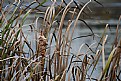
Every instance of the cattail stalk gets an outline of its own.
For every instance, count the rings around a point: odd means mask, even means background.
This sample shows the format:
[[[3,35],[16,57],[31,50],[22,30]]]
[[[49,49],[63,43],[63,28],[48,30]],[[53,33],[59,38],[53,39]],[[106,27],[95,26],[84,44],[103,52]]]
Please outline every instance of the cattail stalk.
[[[41,56],[40,61],[40,66],[41,76],[43,76],[44,67],[45,63],[45,58],[46,52],[47,40],[44,35],[43,32],[44,31],[41,31],[39,37],[38,41],[39,39],[38,44],[38,55]]]

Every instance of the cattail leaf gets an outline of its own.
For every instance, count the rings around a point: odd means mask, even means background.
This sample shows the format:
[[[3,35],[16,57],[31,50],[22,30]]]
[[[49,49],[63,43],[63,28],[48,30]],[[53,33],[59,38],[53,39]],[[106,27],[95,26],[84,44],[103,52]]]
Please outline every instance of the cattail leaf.
[[[115,51],[117,48],[114,48],[110,54],[108,58],[108,60],[106,64],[101,77],[99,81],[103,81],[102,80],[105,75],[107,71],[110,66],[109,66],[113,57],[113,55]]]

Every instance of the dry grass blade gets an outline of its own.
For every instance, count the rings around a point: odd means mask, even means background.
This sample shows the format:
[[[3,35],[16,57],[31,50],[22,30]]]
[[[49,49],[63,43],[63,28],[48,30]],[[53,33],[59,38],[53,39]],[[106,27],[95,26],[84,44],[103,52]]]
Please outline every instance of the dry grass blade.
[[[110,78],[109,76],[109,80],[114,79],[112,80],[116,80],[118,78],[120,77],[116,77],[116,73],[115,75],[116,72],[120,72],[120,69],[117,68],[120,68],[120,64],[121,50],[121,46],[120,48],[121,44],[121,38],[118,44],[117,48],[113,57],[111,68],[109,74]]]
[[[81,79],[79,80],[84,81],[86,80],[86,76],[87,72],[86,69],[88,64],[87,61],[87,55],[85,55],[82,63],[82,67],[81,70],[82,70],[81,75]]]
[[[103,69],[104,71],[105,63],[105,52],[104,48],[106,48],[104,46],[106,42],[108,35],[107,35],[103,37],[105,38],[104,39],[102,45],[102,55],[103,65]]]
[[[108,25],[107,23],[103,33],[102,34],[101,38],[96,48],[96,51],[98,47],[103,40],[104,37],[108,27]]]
[[[108,60],[103,71],[101,76],[99,80],[99,81],[103,81],[101,80],[103,79],[105,75],[108,70],[108,69],[110,66],[110,64],[112,60],[114,54],[117,48],[114,48],[110,54],[108,58]]]
[[[115,38],[114,45],[112,45],[112,48],[117,46],[118,44],[118,40],[119,30],[118,32],[120,23],[121,18],[121,14],[119,18],[119,19],[116,30],[116,36],[115,34],[116,37]]]

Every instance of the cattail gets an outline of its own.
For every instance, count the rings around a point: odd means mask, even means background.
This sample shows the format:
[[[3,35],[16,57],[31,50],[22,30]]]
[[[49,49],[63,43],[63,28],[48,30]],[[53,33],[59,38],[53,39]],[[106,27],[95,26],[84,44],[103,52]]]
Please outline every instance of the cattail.
[[[38,55],[41,56],[40,61],[40,68],[42,73],[40,74],[43,75],[45,61],[46,49],[47,44],[47,40],[44,35],[43,32],[44,31],[41,31],[39,37],[38,41],[39,39],[38,44]]]

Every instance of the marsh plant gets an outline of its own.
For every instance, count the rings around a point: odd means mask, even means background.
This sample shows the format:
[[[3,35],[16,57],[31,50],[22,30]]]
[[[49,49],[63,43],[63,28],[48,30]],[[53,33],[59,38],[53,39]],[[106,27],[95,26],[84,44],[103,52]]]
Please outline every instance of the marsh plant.
[[[83,2],[79,4],[74,0],[71,0],[68,4],[67,2],[63,0],[59,3],[56,2],[56,0],[51,1],[51,5],[47,6],[43,5],[48,1],[44,0],[40,2],[37,0],[30,2],[28,6],[23,1],[19,0],[15,0],[15,2],[10,2],[6,5],[3,4],[5,4],[4,0],[1,0],[0,7],[0,26],[1,30],[0,35],[0,80],[3,81],[88,81],[86,80],[93,81],[115,81],[119,80],[120,81],[121,71],[120,59],[121,49],[121,40],[119,36],[120,31],[119,24],[117,24],[116,33],[114,40],[114,42],[112,46],[110,46],[111,50],[110,52],[107,60],[105,60],[105,46],[107,39],[106,31],[109,29],[108,23],[106,26],[103,33],[102,34],[99,39],[100,40],[94,47],[85,43],[80,46],[81,47],[77,49],[77,53],[74,53],[70,50],[73,49],[72,42],[77,39],[85,37],[90,37],[94,40],[97,35],[94,33],[92,29],[81,16],[83,14],[88,15],[85,11],[85,9],[90,11],[90,8],[87,6],[93,2],[96,4],[102,5],[102,4],[95,0],[89,0],[88,2],[84,3]],[[88,28],[91,32],[91,34],[83,36],[75,37],[72,35],[76,32],[75,30],[79,21],[83,22]],[[98,64],[100,57],[102,57],[102,71],[97,74],[101,75],[97,77],[92,76]],[[35,16],[32,23],[26,24],[24,23],[27,21],[27,17],[33,13],[41,15],[42,16],[37,17]],[[25,36],[25,27],[29,29],[34,39],[30,40],[26,34]],[[86,46],[88,51],[84,54],[83,54],[79,51],[85,46]],[[89,68],[92,68],[90,73],[87,72],[91,69]],[[38,27],[38,24],[40,24],[40,27]],[[63,27],[65,27],[65,30],[63,30]],[[95,50],[91,49],[95,47]],[[33,5],[37,5],[35,6],[33,8]],[[120,20],[121,16],[119,19],[120,24]],[[31,44],[34,43],[34,46]],[[41,22],[38,21],[40,20]],[[65,24],[66,21],[66,26]]]

